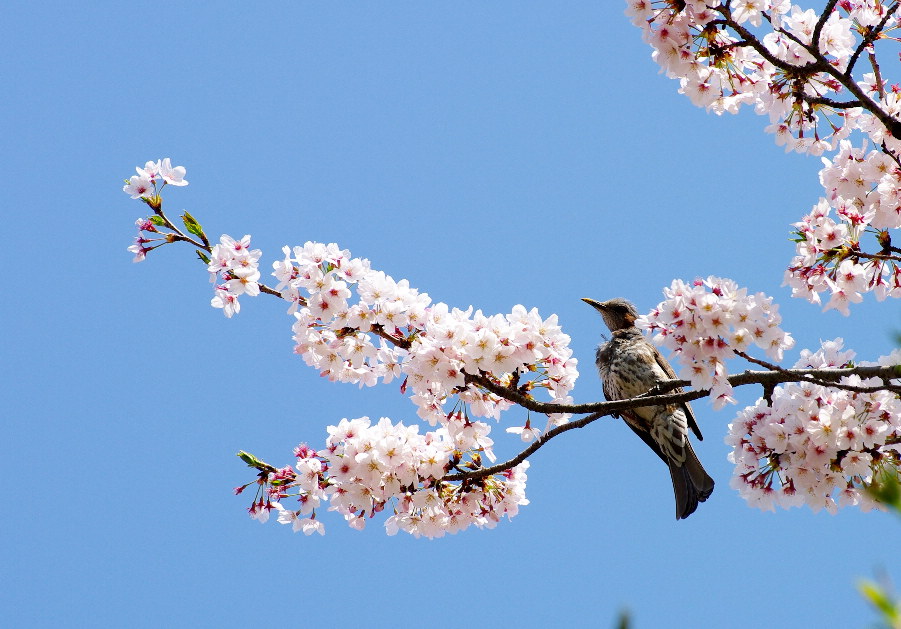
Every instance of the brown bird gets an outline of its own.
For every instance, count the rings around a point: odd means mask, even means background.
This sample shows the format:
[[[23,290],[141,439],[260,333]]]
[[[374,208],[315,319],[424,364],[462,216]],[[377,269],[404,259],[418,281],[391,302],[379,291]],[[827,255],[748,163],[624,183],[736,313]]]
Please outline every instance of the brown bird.
[[[623,410],[618,413],[626,423],[667,465],[670,472],[675,496],[677,520],[686,518],[696,510],[698,503],[706,500],[713,491],[714,482],[701,465],[688,439],[688,428],[692,430],[699,440],[703,439],[690,405],[686,403],[641,407]],[[639,314],[628,300],[617,298],[602,303],[585,297],[584,301],[599,311],[613,338],[597,347],[596,364],[602,381],[605,398],[612,401],[632,398],[645,393],[663,380],[676,379],[675,373],[667,361],[634,324]]]

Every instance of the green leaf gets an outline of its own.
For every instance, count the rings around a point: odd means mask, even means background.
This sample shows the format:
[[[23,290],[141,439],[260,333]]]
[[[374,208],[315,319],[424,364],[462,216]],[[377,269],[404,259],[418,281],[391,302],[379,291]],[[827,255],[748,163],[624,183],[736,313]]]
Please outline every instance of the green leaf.
[[[236,455],[250,467],[266,472],[272,472],[276,471],[276,468],[260,460],[253,455],[244,451],[239,451]]]
[[[186,210],[181,217],[188,232],[195,235],[203,237],[203,230],[200,224]]]
[[[165,225],[165,221],[162,217],[157,215],[154,215],[149,217],[149,219],[154,225],[159,226],[163,226]]]
[[[881,469],[875,476],[872,483],[867,489],[867,493],[875,500],[897,511],[901,512],[901,481],[898,470],[886,468]]]
[[[199,250],[195,250],[199,258],[206,264],[210,264],[210,258],[201,251]]]
[[[864,580],[858,583],[858,588],[862,596],[882,614],[887,621],[893,625],[901,618],[901,613],[896,602],[892,600],[888,593],[879,585],[871,581]]]
[[[807,240],[806,234],[798,230],[793,230],[795,231],[790,232],[791,237],[789,239],[790,241],[798,243],[799,242],[803,242]]]

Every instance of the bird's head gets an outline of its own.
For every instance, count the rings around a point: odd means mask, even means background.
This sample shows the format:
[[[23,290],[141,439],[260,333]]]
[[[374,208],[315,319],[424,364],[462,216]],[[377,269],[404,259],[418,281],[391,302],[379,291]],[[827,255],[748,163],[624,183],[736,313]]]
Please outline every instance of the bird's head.
[[[581,299],[596,309],[601,315],[608,328],[613,332],[621,329],[633,327],[638,316],[638,312],[632,303],[622,298],[616,298],[603,302],[599,302],[595,300],[587,298]]]

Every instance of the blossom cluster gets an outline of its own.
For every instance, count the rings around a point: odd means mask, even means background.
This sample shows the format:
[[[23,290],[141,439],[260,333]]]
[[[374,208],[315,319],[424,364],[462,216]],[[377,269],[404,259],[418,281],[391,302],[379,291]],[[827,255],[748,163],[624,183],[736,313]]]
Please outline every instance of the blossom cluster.
[[[440,480],[449,470],[461,467],[463,456],[444,427],[419,435],[418,426],[409,427],[382,417],[374,426],[367,417],[343,420],[336,426],[329,426],[326,448],[317,452],[303,444],[295,449],[297,465],[268,473],[266,500],[261,499],[251,508],[251,516],[264,522],[273,508],[279,512],[278,521],[306,534],[324,533],[324,525],[316,518],[316,509],[328,502],[330,511],[339,512],[353,529],[364,529],[367,519],[389,509],[394,513],[384,522],[389,535],[404,531],[413,535],[434,538],[472,526],[493,528],[505,514],[510,519],[528,502],[525,497],[526,462],[499,475],[462,483],[452,483]],[[300,505],[290,510],[284,503],[295,496]]]
[[[807,505],[815,511],[825,509],[833,513],[841,506],[858,506],[866,511],[876,506],[865,490],[880,469],[897,469],[901,460],[901,403],[897,394],[886,391],[863,392],[824,386],[816,382],[798,382],[776,387],[769,402],[763,399],[743,410],[730,425],[726,443],[733,448],[728,459],[736,465],[731,483],[750,504],[765,510]],[[817,352],[803,351],[796,368],[833,368],[850,366],[855,352],[842,349],[842,338],[823,343]],[[880,379],[862,380],[857,376],[847,376],[839,384],[857,388],[883,385]],[[887,366],[901,363],[901,350],[896,350],[892,355],[880,358],[878,364]]]
[[[420,418],[432,425],[446,425],[458,448],[466,449],[465,442],[473,438],[490,453],[486,424],[468,421],[470,416],[498,418],[512,403],[483,388],[474,378],[486,378],[494,384],[514,387],[525,396],[537,389],[546,389],[552,402],[568,403],[578,372],[567,337],[558,326],[556,315],[543,320],[537,312],[517,305],[507,314],[485,315],[480,311],[453,309],[412,288],[406,280],[397,281],[380,271],[373,270],[368,260],[355,258],[335,245],[309,242],[302,247],[284,248],[285,258],[273,264],[280,294],[291,303],[295,350],[310,365],[332,380],[369,386],[402,378],[402,391],[410,391]],[[552,422],[564,422],[567,416],[553,416]]]
[[[653,331],[655,343],[674,351],[681,366],[680,377],[691,382],[696,389],[710,389],[714,407],[720,408],[727,403],[735,403],[725,361],[754,345],[764,350],[768,356],[777,361],[782,359],[783,351],[794,346],[794,339],[780,328],[781,318],[771,298],[762,293],[750,294],[731,280],[711,276],[704,280],[699,279],[690,284],[677,279],[664,292],[666,299],[647,315],[640,317],[636,322],[637,327]]]
[[[682,1],[627,0],[627,14],[653,49],[652,57],[669,77],[680,80],[680,89],[693,103],[718,113],[737,113],[743,105],[753,106],[759,114],[768,114],[772,124],[767,128],[786,149],[817,154],[837,148],[837,142],[858,128],[887,136],[880,121],[861,107],[832,107],[828,99],[846,90],[844,74],[863,48],[863,37],[876,27],[886,32],[898,25],[898,18],[880,0],[843,0],[823,21],[813,9],[805,10],[787,0],[750,0],[737,3],[723,3],[718,0],[694,0]],[[862,91],[871,92],[876,104],[887,110],[897,106],[897,94],[884,94],[883,85],[877,85],[873,74],[863,74],[855,81]],[[824,69],[816,71],[811,67],[820,59],[825,61]]]
[[[697,105],[719,113],[737,113],[743,104],[753,106],[758,114],[769,114],[771,124],[766,128],[785,149],[817,155],[836,151],[834,159],[825,159],[820,178],[826,195],[803,221],[796,223],[797,251],[784,278],[796,296],[821,304],[821,292],[831,295],[824,309],[834,308],[848,315],[848,304],[861,301],[863,292],[873,291],[878,299],[901,296],[900,251],[891,246],[887,230],[901,227],[901,142],[897,127],[888,130],[886,123],[901,116],[901,88],[883,81],[876,57],[877,48],[899,24],[898,6],[878,0],[841,0],[826,15],[803,9],[787,0],[751,0],[735,3],[706,0],[674,1],[629,0],[627,12],[653,49],[652,55],[669,77],[680,80],[680,90]],[[860,251],[860,237],[866,230],[876,234],[881,250],[869,255]],[[853,145],[848,138],[855,132],[866,139]],[[857,64],[864,59],[872,72],[862,72]],[[867,151],[867,140],[880,149]]]
[[[135,224],[138,229],[138,234],[135,238],[133,244],[126,249],[134,254],[133,263],[142,262],[154,246],[149,244],[162,238],[148,238],[149,233],[155,233],[159,231],[150,219],[141,217],[137,219]]]
[[[134,199],[140,199],[157,211],[161,204],[159,193],[165,185],[184,186],[189,184],[184,178],[187,170],[181,166],[172,167],[170,158],[164,158],[155,162],[147,161],[144,167],[136,167],[137,174],[129,178],[123,187],[123,191]],[[169,241],[160,235],[156,225],[163,225],[162,221],[154,222],[153,218],[141,217],[136,222],[138,233],[128,251],[135,254],[132,262],[142,262],[146,257],[147,253],[157,246],[149,243],[158,242],[164,244]],[[157,237],[149,236],[156,233]]]
[[[226,317],[231,317],[241,311],[238,297],[242,295],[257,296],[260,292],[260,280],[259,262],[262,252],[258,249],[250,250],[250,235],[246,235],[238,241],[227,235],[222,235],[219,244],[213,246],[209,257],[208,270],[211,276],[211,282],[216,283],[218,278],[222,282],[215,285],[215,294],[210,303],[213,307],[222,309]]]
[[[124,192],[130,195],[132,199],[150,199],[158,195],[164,185],[185,186],[190,182],[184,179],[187,170],[181,166],[172,167],[170,158],[164,158],[155,162],[147,161],[144,167],[136,167],[137,174],[129,178],[123,188]]]
[[[803,220],[794,224],[796,231],[796,254],[785,273],[785,284],[791,286],[793,296],[805,298],[813,303],[821,304],[821,293],[830,294],[823,310],[834,308],[848,316],[850,303],[860,303],[863,293],[872,291],[880,302],[887,297],[901,297],[901,259],[891,247],[886,230],[901,227],[901,172],[894,161],[883,152],[852,147],[849,141],[842,141],[838,154],[831,160],[824,158],[820,178],[828,197],[820,200]],[[865,232],[874,232],[881,247],[880,254],[868,255],[861,252],[860,241]]]

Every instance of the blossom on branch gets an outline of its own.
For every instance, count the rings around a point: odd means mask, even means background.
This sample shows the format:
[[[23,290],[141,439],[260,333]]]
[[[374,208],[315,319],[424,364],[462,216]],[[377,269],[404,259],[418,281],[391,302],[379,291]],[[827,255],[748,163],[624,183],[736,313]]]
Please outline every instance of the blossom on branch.
[[[433,428],[427,432],[382,418],[375,426],[365,417],[330,426],[325,449],[296,448],[297,464],[277,469],[243,452],[240,457],[259,471],[250,516],[264,523],[275,508],[278,521],[308,535],[325,532],[316,510],[327,504],[357,530],[382,511],[389,511],[385,530],[433,538],[470,527],[492,527],[525,504],[527,457],[559,434],[647,401],[639,398],[604,404],[572,404],[578,364],[554,314],[547,318],[518,304],[502,315],[449,307],[335,245],[314,242],[283,248],[284,258],[274,263],[275,290],[260,282],[260,251],[251,249],[249,234],[238,240],[224,234],[214,246],[196,219],[184,211],[182,231],[162,212],[161,187],[186,185],[184,169],[166,159],[145,164],[124,190],[151,207],[154,215],[136,220],[139,234],[130,248],[137,262],[164,243],[188,242],[206,266],[215,289],[211,303],[229,318],[240,311],[239,296],[265,292],[288,300],[296,353],[329,380],[369,386],[397,381],[416,406],[418,417]],[[683,378],[698,390],[659,396],[653,403],[682,403],[710,393],[715,409],[733,401],[732,385],[762,383],[765,397],[742,412],[730,426],[736,475],[732,483],[749,501],[764,508],[805,503],[816,509],[846,505],[873,506],[863,491],[882,468],[898,469],[901,462],[901,390],[889,365],[901,363],[901,352],[880,360],[887,368],[837,373],[828,370],[849,365],[854,353],[842,350],[840,341],[826,344],[817,352],[802,351],[799,374],[755,358],[746,352],[756,345],[776,362],[795,342],[780,326],[778,307],[763,293],[750,294],[731,280],[712,277],[689,284],[677,279],[664,291],[666,299],[635,324],[654,333],[654,341],[675,351]],[[885,230],[901,226],[901,168],[896,160],[841,140],[838,154],[825,160],[821,178],[827,195],[797,227],[799,237],[796,263],[785,277],[795,293],[817,302],[822,291],[832,291],[826,308],[846,309],[870,289],[879,297],[900,296],[898,254]],[[500,418],[501,412],[517,406],[548,418],[546,428],[532,427],[533,415],[506,431],[531,444],[507,461],[486,467],[483,458],[495,463],[490,424],[475,418]],[[826,46],[837,55],[842,27],[795,12],[786,21],[815,39],[817,31],[835,40]],[[769,370],[729,376],[725,361],[737,355]],[[875,256],[859,250],[860,235],[874,230],[882,250]],[[707,68],[695,96],[702,99],[714,75]],[[684,3],[686,14],[703,15],[703,2]],[[675,20],[652,34],[670,38]],[[752,3],[747,3],[744,21],[756,22]],[[685,383],[661,383],[672,391]],[[585,416],[570,423],[571,412]]]
[[[817,382],[791,383],[775,388],[769,402],[761,398],[755,405],[745,408],[730,425],[726,443],[733,448],[728,459],[736,465],[731,484],[749,504],[765,510],[774,510],[776,506],[787,508],[806,504],[815,511],[825,509],[833,514],[841,506],[858,506],[866,511],[878,506],[865,491],[880,469],[897,470],[901,461],[901,401],[896,393],[880,390],[861,392],[853,389],[882,384],[880,379],[862,380],[857,376],[849,376],[839,381],[849,389],[829,387]],[[842,339],[827,342],[815,353],[805,352],[795,367],[840,367],[850,365],[854,351],[842,351]],[[888,365],[901,363],[901,350],[881,359],[878,364]]]
[[[251,236],[245,235],[239,242],[227,235],[222,235],[219,244],[213,246],[209,257],[208,268],[213,283],[219,277],[224,282],[215,286],[215,295],[210,302],[213,307],[222,309],[226,317],[231,317],[240,311],[239,295],[257,296],[260,292],[258,261],[262,254],[261,250],[249,250]]]
[[[170,158],[165,158],[156,162],[148,161],[143,168],[136,167],[137,175],[131,176],[123,188],[124,192],[128,194],[134,199],[142,198],[149,199],[157,195],[159,191],[158,182],[162,179],[164,183],[177,186],[184,186],[189,184],[184,178],[187,170],[181,166],[172,167]]]
[[[828,196],[820,200],[803,220],[794,224],[796,236],[796,254],[785,273],[784,284],[791,286],[793,296],[804,298],[813,303],[821,303],[821,293],[831,294],[823,309],[835,308],[847,316],[850,304],[862,301],[864,292],[872,291],[880,302],[887,297],[901,297],[901,260],[892,246],[887,230],[901,227],[901,172],[884,152],[855,148],[847,141],[842,141],[840,151],[832,160],[824,159],[820,177]],[[861,249],[861,237],[870,232],[882,250],[876,254],[864,254]]]
[[[669,77],[680,80],[680,90],[695,104],[718,113],[736,113],[744,105],[753,105],[757,113],[769,115],[771,125],[766,128],[785,149],[817,155],[837,152],[820,173],[826,196],[796,228],[798,250],[784,278],[795,296],[820,304],[823,291],[831,295],[823,309],[835,308],[847,316],[850,304],[862,301],[864,292],[873,291],[878,299],[901,296],[901,249],[892,246],[889,231],[901,226],[901,87],[887,87],[876,56],[899,24],[899,3],[874,0],[845,0],[829,3],[824,11],[805,10],[785,0],[750,0],[731,4],[719,1],[629,0],[627,12],[653,49],[652,55]],[[871,254],[861,250],[861,238],[865,231],[874,235],[880,248]],[[867,138],[862,142],[848,140],[853,132]],[[867,141],[875,148],[867,151]]]
[[[544,320],[536,310],[517,305],[508,314],[486,315],[471,308],[464,310],[433,302],[428,295],[371,267],[368,260],[356,258],[336,245],[310,242],[301,247],[284,248],[285,259],[273,265],[281,296],[291,303],[295,350],[309,364],[330,380],[369,386],[404,377],[403,391],[409,390],[420,417],[432,426],[458,424],[453,433],[461,438],[470,424],[469,415],[498,418],[513,403],[481,387],[474,377],[485,378],[529,396],[536,390],[545,389],[551,401],[566,403],[578,375],[576,359],[572,357],[568,336],[560,328],[555,315]],[[552,422],[566,421],[566,415],[553,416]]]
[[[391,535],[404,531],[418,537],[436,538],[474,526],[492,528],[506,515],[509,519],[517,514],[519,506],[529,503],[524,496],[527,462],[503,473],[475,480],[452,483],[440,480],[449,469],[471,467],[478,458],[476,450],[469,451],[469,463],[463,463],[463,455],[444,427],[421,435],[417,426],[409,427],[382,417],[374,426],[367,417],[343,420],[336,426],[329,426],[326,448],[317,452],[302,444],[295,450],[298,460],[294,470],[286,468],[269,472],[264,480],[266,505],[279,511],[278,521],[308,535],[313,532],[324,533],[324,527],[316,518],[315,509],[328,502],[330,511],[341,513],[352,528],[363,529],[367,519],[390,509],[392,514],[385,522],[386,531]],[[300,507],[291,511],[284,503],[295,497]]]
[[[772,305],[772,299],[762,293],[750,294],[731,280],[711,276],[704,280],[697,280],[690,285],[681,280],[674,280],[669,288],[663,290],[667,299],[659,304],[650,314],[640,317],[636,322],[637,327],[653,331],[655,343],[674,351],[681,367],[680,376],[699,389],[711,389],[714,408],[720,408],[727,403],[735,403],[725,361],[754,345],[762,349],[774,360],[781,360],[784,350],[794,347],[794,341],[790,335],[779,327],[781,321],[777,305]]]
[[[667,75],[680,81],[680,89],[693,103],[718,113],[737,113],[742,105],[752,105],[758,113],[769,115],[772,125],[767,129],[779,135],[779,142],[786,145],[786,149],[817,154],[836,148],[837,142],[853,131],[861,118],[869,119],[873,117],[854,99],[830,101],[844,96],[850,88],[858,89],[848,64],[858,57],[861,49],[898,24],[894,14],[886,15],[883,7],[877,22],[884,22],[875,36],[871,28],[873,2],[841,2],[838,10],[824,15],[792,5],[788,0],[756,0],[738,3],[722,3],[716,0],[697,0],[688,2],[629,0],[626,12],[654,50],[652,57]]]

